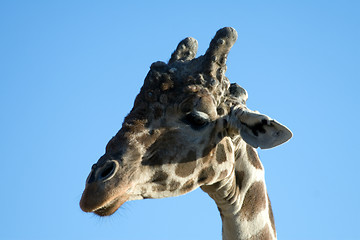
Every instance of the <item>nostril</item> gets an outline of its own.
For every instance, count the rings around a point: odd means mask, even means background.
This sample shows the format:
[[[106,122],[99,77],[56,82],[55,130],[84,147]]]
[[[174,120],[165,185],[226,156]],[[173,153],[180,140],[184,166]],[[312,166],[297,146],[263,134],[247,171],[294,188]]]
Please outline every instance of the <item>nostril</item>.
[[[113,162],[111,162],[107,164],[102,170],[99,177],[102,181],[103,180],[110,178],[113,174],[115,170],[116,166],[117,165]]]

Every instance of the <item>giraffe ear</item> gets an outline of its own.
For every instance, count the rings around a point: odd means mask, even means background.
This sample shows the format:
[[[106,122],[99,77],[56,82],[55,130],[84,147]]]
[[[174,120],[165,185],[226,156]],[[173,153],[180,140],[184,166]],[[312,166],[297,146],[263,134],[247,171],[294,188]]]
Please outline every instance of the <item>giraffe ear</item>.
[[[243,140],[255,148],[259,147],[263,149],[273,148],[289,140],[292,136],[292,132],[288,128],[274,120],[265,115],[261,114],[257,112],[246,109],[235,109],[232,113],[230,124],[233,127],[237,128]]]

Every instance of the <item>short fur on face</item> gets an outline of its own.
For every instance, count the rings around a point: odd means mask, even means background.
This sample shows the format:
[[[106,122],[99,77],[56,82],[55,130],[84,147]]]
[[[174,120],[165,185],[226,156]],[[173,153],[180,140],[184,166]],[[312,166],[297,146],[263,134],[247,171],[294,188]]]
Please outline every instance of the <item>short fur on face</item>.
[[[156,62],[152,64],[140,92],[136,98],[133,108],[125,119],[121,129],[108,143],[105,153],[93,167],[88,178],[80,203],[82,210],[103,216],[113,214],[124,202],[137,199],[170,197],[184,194],[200,186],[211,185],[228,177],[234,170],[235,139],[242,139],[252,146],[266,148],[273,147],[287,141],[291,136],[291,132],[285,127],[265,115],[249,110],[246,106],[247,92],[237,84],[231,84],[225,75],[227,54],[237,38],[237,32],[231,28],[224,28],[219,30],[212,41],[205,55],[195,58],[197,47],[197,41],[189,37],[180,42],[168,63]]]

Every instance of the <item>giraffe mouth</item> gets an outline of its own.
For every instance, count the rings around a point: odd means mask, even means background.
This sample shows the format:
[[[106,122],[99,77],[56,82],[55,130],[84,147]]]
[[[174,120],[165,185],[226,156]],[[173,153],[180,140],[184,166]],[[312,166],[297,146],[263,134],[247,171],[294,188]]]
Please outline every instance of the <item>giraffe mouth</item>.
[[[99,216],[109,216],[113,214],[127,201],[127,197],[121,196],[116,198],[115,198],[109,202],[92,212]]]

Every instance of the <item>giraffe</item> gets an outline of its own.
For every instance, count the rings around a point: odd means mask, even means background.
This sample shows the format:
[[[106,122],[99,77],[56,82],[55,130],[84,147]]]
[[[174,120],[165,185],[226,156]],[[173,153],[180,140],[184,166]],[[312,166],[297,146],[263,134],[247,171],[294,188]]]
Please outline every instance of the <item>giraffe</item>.
[[[242,239],[277,239],[272,209],[265,185],[264,170],[257,153],[256,148],[268,149],[281,144],[292,138],[292,134],[289,129],[267,116],[247,108],[246,103],[248,96],[247,91],[235,83],[231,84],[225,75],[227,56],[238,36],[234,28],[224,27],[217,32],[205,54],[195,59],[198,44],[194,38],[186,38],[180,42],[167,64],[160,61],[152,64],[141,89],[135,100],[133,108],[125,118],[122,127],[106,146],[105,153],[92,168],[86,181],[86,185],[80,201],[80,207],[85,212],[92,212],[100,216],[107,216],[112,214],[127,201],[142,199],[152,199],[178,196],[189,192],[199,187],[209,195],[216,203],[222,220],[222,235],[225,240]]]

